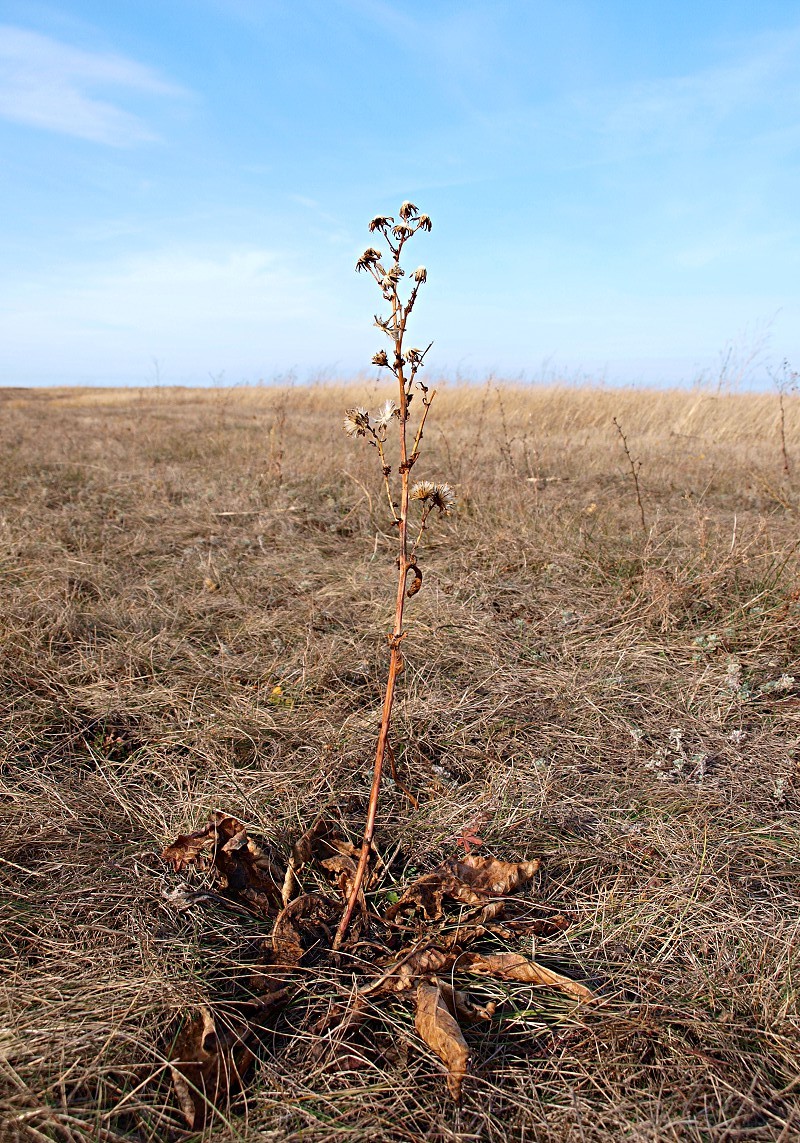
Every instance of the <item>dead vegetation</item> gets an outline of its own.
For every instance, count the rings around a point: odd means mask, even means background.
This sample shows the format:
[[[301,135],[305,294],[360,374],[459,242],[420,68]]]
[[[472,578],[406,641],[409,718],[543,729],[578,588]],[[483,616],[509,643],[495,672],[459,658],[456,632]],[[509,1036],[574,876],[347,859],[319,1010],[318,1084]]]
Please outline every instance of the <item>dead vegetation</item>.
[[[410,602],[394,739],[399,778],[419,799],[416,807],[389,781],[364,907],[389,922],[350,966],[316,959],[314,927],[335,928],[364,821],[380,709],[394,542],[386,527],[381,475],[339,435],[339,409],[362,398],[362,386],[348,393],[333,389],[105,392],[5,392],[0,396],[2,677],[2,1138],[23,1140],[161,1140],[186,1133],[190,1104],[213,1139],[790,1140],[798,1133],[798,647],[800,638],[796,483],[783,465],[798,436],[797,398],[661,393],[440,389],[426,460],[454,483],[460,510],[430,538],[424,591]],[[486,905],[458,887],[466,857],[542,865],[510,895],[505,918],[475,917]],[[241,861],[219,870],[215,834],[179,872],[159,858],[164,847],[201,829],[217,810],[244,827],[225,839]],[[547,971],[589,988],[603,1003],[587,1005],[547,983]],[[301,924],[275,924],[286,898],[317,900]],[[647,535],[613,418],[622,423],[637,470]],[[176,1101],[172,1069],[194,1051],[196,1068]],[[305,856],[297,841],[321,814],[329,825]],[[418,925],[427,916],[437,940],[415,948]]]

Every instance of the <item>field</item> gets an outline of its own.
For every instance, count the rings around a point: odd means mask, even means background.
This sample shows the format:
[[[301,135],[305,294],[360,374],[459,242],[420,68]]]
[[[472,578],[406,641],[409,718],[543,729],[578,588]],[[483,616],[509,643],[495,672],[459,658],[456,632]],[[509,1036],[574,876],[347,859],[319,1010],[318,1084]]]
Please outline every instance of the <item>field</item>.
[[[416,809],[391,781],[385,788],[377,840],[398,889],[457,850],[466,831],[482,838],[480,851],[510,860],[542,856],[542,869],[524,894],[541,917],[563,914],[569,923],[535,939],[540,962],[588,983],[604,1003],[578,1008],[535,988],[487,1029],[467,1033],[474,1063],[459,1107],[448,1098],[439,1060],[419,1042],[403,1005],[390,1006],[344,1060],[316,1038],[301,1001],[278,1017],[243,1094],[209,1122],[213,1140],[663,1141],[789,1140],[800,1138],[800,543],[800,401],[787,402],[788,475],[784,470],[776,395],[446,387],[434,405],[418,474],[452,482],[459,510],[436,527],[424,552],[425,587],[410,603],[395,736],[401,778],[420,799]],[[2,1140],[163,1140],[182,1136],[164,1055],[183,1016],[220,996],[259,935],[259,923],[211,893],[178,900],[183,882],[158,856],[165,845],[219,809],[235,815],[283,854],[324,806],[357,841],[369,785],[394,600],[394,550],[374,456],[340,429],[345,406],[387,396],[364,385],[345,388],[0,392],[2,725],[0,1131]],[[640,466],[641,508],[614,416]],[[333,984],[308,976],[314,1002],[329,1003]]]

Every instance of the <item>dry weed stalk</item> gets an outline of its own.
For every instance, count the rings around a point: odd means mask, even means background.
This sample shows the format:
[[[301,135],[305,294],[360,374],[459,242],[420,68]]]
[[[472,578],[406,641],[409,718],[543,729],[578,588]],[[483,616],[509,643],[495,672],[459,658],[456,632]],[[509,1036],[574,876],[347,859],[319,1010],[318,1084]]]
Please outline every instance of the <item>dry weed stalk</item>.
[[[408,324],[420,290],[428,278],[425,266],[419,266],[411,275],[413,285],[404,302],[400,283],[405,274],[401,262],[405,245],[418,231],[431,231],[431,219],[408,200],[401,205],[398,222],[392,216],[375,216],[368,225],[371,233],[380,235],[390,250],[391,262],[387,269],[382,263],[383,253],[370,245],[357,261],[356,271],[366,271],[375,279],[384,300],[392,307],[390,316],[375,315],[375,324],[390,341],[390,350],[381,349],[372,357],[372,363],[394,375],[398,400],[389,399],[374,416],[361,406],[347,411],[344,421],[345,432],[354,437],[362,437],[375,448],[381,467],[392,522],[397,531],[398,550],[397,555],[398,579],[393,629],[389,635],[390,659],[370,795],[359,863],[350,895],[335,937],[334,949],[342,946],[359,895],[370,856],[377,812],[384,758],[392,759],[389,732],[397,679],[404,666],[401,649],[405,600],[422,588],[422,575],[417,560],[417,552],[432,512],[449,513],[454,499],[449,484],[424,481],[411,485],[410,474],[418,458],[428,413],[436,393],[426,386],[419,375],[432,342],[424,349],[404,347]],[[389,426],[394,422],[397,428],[397,462],[394,468],[387,455]],[[409,409],[416,394],[420,396],[422,409],[413,435],[410,439]],[[409,537],[409,511],[411,500],[419,503],[421,509],[415,537]],[[415,573],[409,586],[409,572]]]
[[[786,440],[786,400],[788,396],[796,394],[800,385],[800,372],[792,369],[785,359],[782,364],[782,371],[780,376],[773,378],[778,393],[779,403],[779,427],[783,468],[785,476],[790,477],[791,469]]]
[[[623,446],[629,465],[633,479],[637,503],[643,532],[646,538],[648,534],[648,529],[642,497],[639,479],[639,472],[642,464],[641,459],[633,457],[628,444],[627,438],[617,418],[613,417],[613,422],[622,441]]]

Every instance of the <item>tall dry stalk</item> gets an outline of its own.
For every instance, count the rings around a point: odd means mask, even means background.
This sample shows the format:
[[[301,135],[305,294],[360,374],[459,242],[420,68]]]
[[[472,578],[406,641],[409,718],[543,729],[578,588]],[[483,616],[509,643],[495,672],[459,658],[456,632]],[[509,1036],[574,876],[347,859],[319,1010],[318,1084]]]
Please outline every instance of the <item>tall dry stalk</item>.
[[[454,496],[448,484],[425,481],[411,485],[410,474],[419,456],[426,420],[435,395],[418,376],[430,348],[404,348],[408,322],[428,272],[421,265],[410,275],[413,285],[404,302],[401,292],[401,281],[405,276],[401,261],[405,245],[419,231],[431,231],[431,219],[408,200],[401,205],[398,222],[391,216],[375,216],[368,226],[371,233],[380,235],[390,251],[391,263],[387,270],[382,263],[383,253],[370,246],[357,261],[356,271],[366,271],[375,279],[384,300],[392,307],[390,316],[375,315],[375,324],[390,341],[390,351],[381,348],[372,358],[372,363],[394,375],[398,400],[388,399],[376,415],[360,407],[347,411],[343,426],[350,436],[364,438],[377,450],[392,522],[397,531],[397,557],[398,575],[394,623],[389,637],[390,660],[360,858],[352,888],[334,940],[334,948],[339,948],[346,934],[363,884],[372,848],[384,761],[387,754],[392,761],[389,732],[398,676],[403,671],[402,647],[405,600],[419,592],[423,577],[417,562],[417,550],[433,509],[446,514],[452,506]],[[394,469],[387,452],[389,427],[395,422],[397,429],[397,463]],[[409,510],[411,501],[419,502],[421,511],[413,540],[409,534]],[[411,438],[409,409],[416,394],[421,398],[421,412]],[[409,571],[414,573],[412,582],[408,584]]]

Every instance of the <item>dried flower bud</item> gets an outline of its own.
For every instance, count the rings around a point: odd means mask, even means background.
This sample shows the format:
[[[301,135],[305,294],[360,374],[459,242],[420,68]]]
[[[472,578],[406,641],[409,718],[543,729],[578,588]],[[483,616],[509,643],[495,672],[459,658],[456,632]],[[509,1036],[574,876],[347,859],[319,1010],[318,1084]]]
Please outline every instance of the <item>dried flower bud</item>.
[[[388,366],[389,362],[385,350],[382,349],[373,355],[372,360],[372,364],[379,366]]]
[[[406,362],[413,364],[418,364],[422,359],[423,354],[421,350],[417,348],[411,348],[404,352],[403,356]]]
[[[427,271],[424,266],[420,266],[414,271],[413,276],[414,280],[419,283],[423,283],[427,281]]]
[[[410,237],[413,232],[411,228],[403,222],[393,227],[393,233],[396,238],[401,239]]]
[[[381,229],[389,225],[394,221],[390,216],[375,216],[370,222],[368,228],[370,232],[375,232],[376,230]]]
[[[406,222],[415,217],[419,211],[416,205],[409,201],[404,201],[399,212],[401,219]]]
[[[368,411],[362,407],[358,407],[347,411],[343,423],[343,427],[346,433],[352,437],[365,436],[370,427],[370,423]]]
[[[376,427],[385,427],[390,422],[392,418],[399,416],[399,410],[396,404],[393,400],[387,400],[375,416],[375,423]]]
[[[422,213],[417,220],[419,228],[427,232],[430,232],[432,228],[432,223],[430,217]]]
[[[387,276],[397,282],[405,273],[399,264],[395,262],[387,272]]]
[[[367,269],[371,266],[379,262],[381,256],[380,251],[370,247],[361,255],[356,264],[356,268],[357,272]]]

